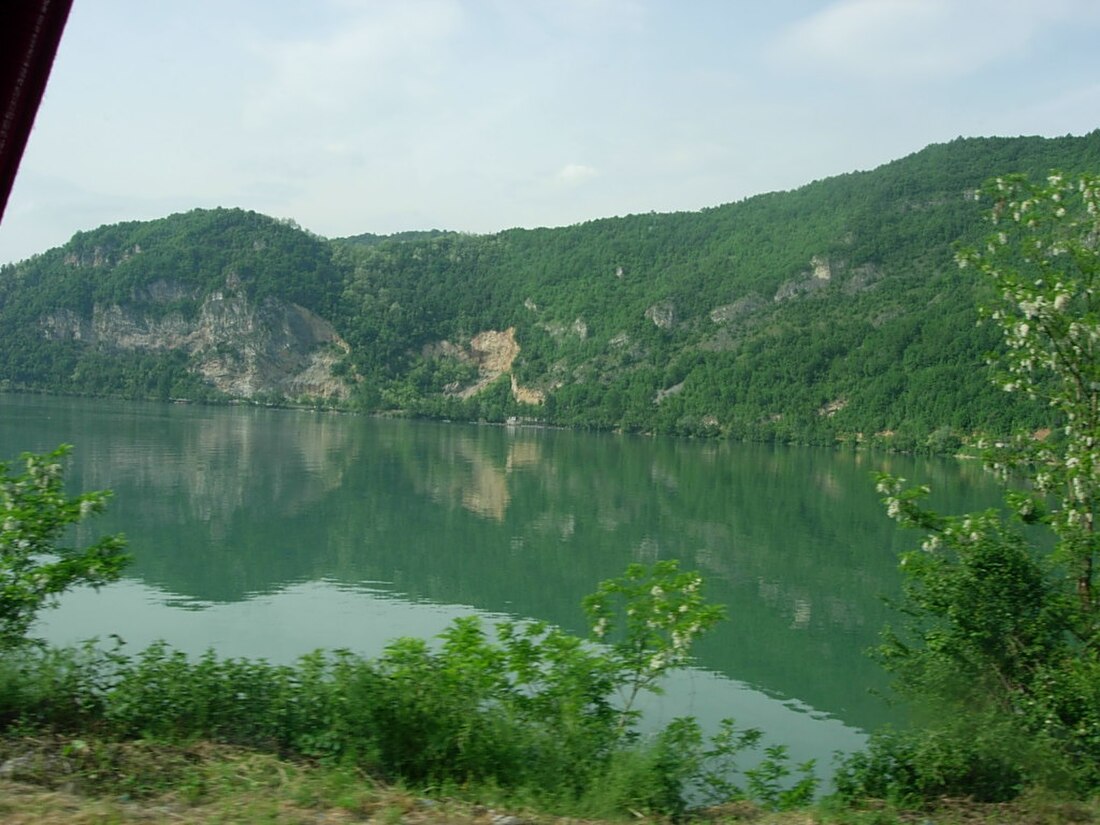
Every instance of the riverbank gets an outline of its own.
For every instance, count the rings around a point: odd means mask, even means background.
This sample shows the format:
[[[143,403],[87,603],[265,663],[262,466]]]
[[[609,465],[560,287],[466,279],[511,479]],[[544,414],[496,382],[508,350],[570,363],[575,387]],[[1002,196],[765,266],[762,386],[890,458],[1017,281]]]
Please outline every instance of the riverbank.
[[[311,762],[287,760],[251,750],[199,742],[181,747],[148,742],[108,743],[61,737],[39,738],[0,738],[0,820],[9,825],[90,825],[94,823],[161,823],[247,825],[258,823],[383,823],[387,825],[595,825],[626,820],[562,815],[537,810],[484,789],[418,789],[390,786],[360,771]],[[767,812],[745,802],[687,813],[684,821],[765,825],[984,825],[1051,825],[1100,823],[1100,801],[1083,803],[1031,798],[1008,804],[977,804],[962,800],[946,800],[934,811],[900,811],[874,804],[858,809],[820,806],[781,813]],[[665,823],[667,819],[630,815],[629,821],[646,825]]]

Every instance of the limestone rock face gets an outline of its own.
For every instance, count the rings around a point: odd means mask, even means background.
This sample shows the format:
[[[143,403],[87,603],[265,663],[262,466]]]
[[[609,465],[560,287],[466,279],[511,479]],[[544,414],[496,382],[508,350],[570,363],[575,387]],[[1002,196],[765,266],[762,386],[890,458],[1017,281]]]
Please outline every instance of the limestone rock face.
[[[474,382],[464,387],[457,385],[448,388],[447,392],[462,398],[469,398],[481,392],[503,375],[512,371],[513,363],[520,352],[520,346],[515,337],[515,328],[511,327],[503,331],[485,330],[470,338],[468,349],[447,340],[431,343],[422,348],[421,353],[425,358],[445,358],[468,364],[477,364],[478,376]],[[545,401],[545,393],[541,390],[520,385],[514,375],[510,375],[512,396],[520,403],[539,405]]]
[[[670,301],[665,301],[649,307],[645,312],[645,317],[654,323],[654,325],[661,329],[670,329],[677,323],[677,313],[674,304]]]
[[[168,282],[153,283],[133,305],[94,305],[90,316],[82,316],[67,309],[40,318],[40,333],[48,339],[77,341],[87,345],[125,351],[163,352],[184,350],[189,357],[188,369],[220,391],[233,398],[250,399],[258,395],[269,395],[292,400],[303,396],[339,400],[348,397],[349,387],[332,373],[332,369],[349,348],[329,322],[300,305],[270,297],[256,303],[246,295],[235,278],[228,277],[226,287],[211,294],[200,303],[196,314],[165,306],[190,296],[184,288]]]

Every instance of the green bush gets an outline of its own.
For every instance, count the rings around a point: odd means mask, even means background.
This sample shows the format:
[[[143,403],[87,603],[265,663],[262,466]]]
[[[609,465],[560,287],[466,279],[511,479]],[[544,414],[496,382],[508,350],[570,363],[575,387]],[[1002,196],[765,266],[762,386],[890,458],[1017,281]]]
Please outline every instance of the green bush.
[[[457,619],[433,646],[419,639],[398,639],[372,660],[345,651],[312,653],[289,667],[206,654],[195,660],[160,643],[132,656],[93,648],[53,651],[28,649],[0,666],[0,726],[8,730],[95,731],[104,737],[185,744],[198,740],[253,747],[348,765],[418,787],[496,788],[562,811],[681,813],[692,800],[714,802],[755,797],[768,807],[784,808],[810,800],[816,786],[811,764],[800,766],[802,777],[789,788],[785,749],[767,749],[762,765],[746,770],[747,791],[732,783],[736,756],[759,746],[760,731],[738,731],[730,720],[708,741],[694,719],[678,719],[651,737],[639,733],[634,701],[641,690],[658,691],[660,676],[688,662],[691,642],[718,620],[721,612],[704,600],[698,574],[680,572],[674,562],[631,567],[623,577],[605,582],[586,603],[594,632],[588,642],[540,622],[498,624],[492,637],[475,617]]]
[[[65,730],[73,730],[95,724],[100,718],[104,708],[104,688],[115,663],[110,655],[90,646],[78,649],[52,649],[35,646],[23,646],[6,652],[0,659],[0,729],[48,727]]]
[[[946,797],[969,797],[982,802],[1006,801],[1016,797],[1025,784],[1025,774],[1018,762],[1010,757],[1003,742],[994,743],[969,737],[958,731],[925,729],[906,733],[883,732],[873,735],[867,748],[851,756],[840,765],[834,778],[835,793],[850,803],[871,799],[886,800],[902,806],[922,806]]]
[[[59,594],[81,584],[98,586],[118,579],[128,559],[124,552],[125,542],[121,536],[105,536],[84,548],[66,546],[64,542],[70,535],[71,527],[104,510],[110,492],[93,492],[71,497],[64,492],[62,461],[71,448],[63,445],[53,452],[41,455],[26,453],[20,456],[21,470],[16,471],[7,463],[0,462],[0,566],[0,651],[25,644],[28,632],[41,609],[54,603]]]
[[[994,230],[983,249],[960,253],[959,264],[979,271],[996,290],[997,304],[982,312],[1003,336],[1003,348],[992,357],[999,388],[1045,404],[1056,439],[1028,432],[985,447],[985,462],[1005,483],[1005,515],[995,510],[946,518],[921,506],[928,487],[907,488],[903,479],[880,476],[878,487],[891,518],[928,533],[920,549],[903,555],[906,627],[888,634],[881,652],[904,692],[937,715],[934,724],[906,734],[873,736],[869,750],[848,760],[837,781],[841,794],[926,802],[945,794],[1003,801],[1031,786],[1089,795],[1100,789],[1100,593],[1095,579],[1100,566],[1100,453],[1100,290],[1100,250],[1096,242],[1100,197],[1100,176],[1084,175],[1074,181],[1054,173],[1039,185],[1020,177],[997,178],[982,195],[994,202],[988,216]]]

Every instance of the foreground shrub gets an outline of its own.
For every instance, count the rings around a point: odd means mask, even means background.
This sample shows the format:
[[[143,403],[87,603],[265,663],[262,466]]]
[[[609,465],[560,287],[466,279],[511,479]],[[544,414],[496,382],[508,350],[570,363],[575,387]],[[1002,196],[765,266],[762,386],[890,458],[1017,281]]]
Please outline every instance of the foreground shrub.
[[[982,802],[999,802],[1015,798],[1024,785],[1025,776],[1019,764],[998,745],[991,748],[990,743],[963,737],[951,731],[925,729],[906,733],[888,732],[873,735],[867,748],[845,760],[833,779],[838,796],[851,803],[869,799],[887,800],[902,806],[923,806],[945,798],[969,797]]]
[[[1006,517],[995,511],[944,517],[922,506],[928,487],[905,487],[905,480],[882,475],[877,483],[890,517],[927,533],[920,549],[903,555],[906,627],[888,635],[881,656],[904,692],[938,715],[931,727],[908,734],[875,736],[868,751],[848,762],[837,783],[843,794],[927,801],[945,795],[1007,800],[1029,786],[1069,790],[1086,797],[1100,789],[1100,596],[1095,579],[1100,566],[1100,328],[1100,178],[1090,174],[1073,181],[1055,173],[1040,185],[1018,177],[999,178],[982,194],[994,203],[988,217],[995,230],[983,249],[960,253],[959,264],[977,270],[996,291],[996,304],[982,313],[1000,329],[1004,348],[992,357],[1001,389],[1045,402],[1056,439],[1029,432],[985,447],[985,465],[1004,481]]]
[[[41,608],[54,604],[58,595],[80,584],[97,586],[117,580],[128,560],[123,536],[106,536],[83,548],[65,545],[72,527],[104,511],[110,492],[92,492],[70,497],[64,491],[62,461],[71,448],[65,444],[50,453],[41,455],[26,453],[20,456],[21,470],[16,471],[8,463],[0,462],[0,622],[0,651],[26,644],[28,631]]]
[[[753,796],[770,808],[786,808],[810,800],[816,786],[812,762],[798,767],[800,779],[792,784],[783,748],[768,749],[760,766],[746,770],[747,790],[733,783],[737,757],[759,746],[760,731],[736,729],[731,719],[708,741],[694,719],[678,719],[650,738],[638,733],[635,700],[641,691],[659,691],[662,675],[689,662],[691,643],[720,619],[721,611],[704,600],[699,575],[681,572],[673,561],[651,567],[631,566],[623,577],[606,582],[585,602],[593,633],[587,642],[541,622],[499,624],[492,635],[474,617],[457,619],[433,646],[419,639],[398,639],[372,660],[345,651],[312,653],[290,666],[204,655],[195,660],[157,643],[134,656],[96,649],[50,651],[27,648],[0,664],[0,686],[11,686],[0,699],[0,722],[8,728],[79,733],[93,729],[108,739],[182,743],[201,740],[262,749],[349,766],[417,787],[497,788],[554,809],[608,814],[633,810],[677,814],[693,802],[719,802]]]
[[[0,657],[0,730],[45,728],[67,730],[75,730],[101,723],[106,693],[118,675],[115,668],[120,663],[116,657],[89,644],[79,649],[52,649],[29,645],[10,650]]]

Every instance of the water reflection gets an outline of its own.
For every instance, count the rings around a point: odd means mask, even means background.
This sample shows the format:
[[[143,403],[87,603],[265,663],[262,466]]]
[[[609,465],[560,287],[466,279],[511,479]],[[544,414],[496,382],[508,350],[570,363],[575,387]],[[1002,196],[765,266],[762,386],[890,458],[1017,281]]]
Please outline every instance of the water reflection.
[[[327,648],[345,648],[371,655],[379,653],[396,632],[428,639],[443,631],[456,617],[479,613],[490,623],[496,616],[461,605],[443,605],[397,598],[383,585],[351,588],[327,581],[293,584],[277,595],[267,595],[232,603],[207,605],[203,611],[186,616],[186,622],[165,606],[162,592],[133,581],[110,587],[111,612],[105,614],[101,597],[89,591],[74,592],[58,611],[48,614],[41,630],[60,643],[74,643],[93,634],[105,638],[121,624],[127,627],[124,649],[138,650],[158,639],[167,640],[172,647],[198,656],[211,646],[224,656],[263,658],[273,662],[287,662],[316,647],[320,636]],[[768,742],[789,744],[793,763],[816,758],[822,778],[827,780],[832,753],[860,748],[865,739],[859,730],[795,700],[778,701],[767,693],[719,674],[693,668],[673,674],[667,681],[664,696],[643,695],[638,706],[645,714],[644,727],[655,730],[677,716],[694,715],[706,730],[716,730],[721,719],[732,715],[744,726],[755,726],[767,731]]]
[[[599,580],[619,574],[628,562],[674,558],[705,573],[711,595],[728,606],[730,620],[700,646],[700,665],[769,695],[792,699],[864,729],[883,723],[892,712],[866,691],[885,687],[881,672],[864,654],[890,616],[880,599],[897,591],[896,552],[914,543],[884,518],[868,475],[876,468],[930,482],[951,511],[989,506],[996,493],[975,465],[856,453],[386,420],[245,408],[208,408],[0,395],[0,455],[50,448],[63,440],[77,445],[71,478],[80,489],[112,488],[117,496],[99,529],[126,531],[136,560],[130,572],[151,615],[153,602],[174,606],[145,620],[136,607],[125,622],[188,625],[200,647],[214,643],[255,652],[273,645],[300,652],[290,641],[312,640],[304,649],[333,645],[333,630],[318,617],[336,608],[342,624],[387,638],[419,631],[404,605],[448,606],[542,618],[576,631],[583,628],[578,602]],[[264,617],[257,630],[215,631],[204,618],[253,611],[262,605],[294,613],[293,623]],[[121,588],[94,609],[118,621]]]

